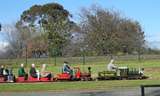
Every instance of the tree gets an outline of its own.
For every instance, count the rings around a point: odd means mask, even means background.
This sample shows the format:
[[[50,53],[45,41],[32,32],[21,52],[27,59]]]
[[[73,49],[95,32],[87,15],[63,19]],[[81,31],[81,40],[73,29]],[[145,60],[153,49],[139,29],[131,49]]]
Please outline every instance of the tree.
[[[142,47],[144,43],[144,32],[143,32],[139,23],[130,19],[125,18],[120,16],[120,13],[112,10],[107,10],[100,7],[94,6],[89,9],[83,9],[80,15],[81,17],[81,22],[80,26],[83,33],[85,37],[84,36],[84,40],[91,49],[97,52],[97,55],[102,55],[115,54],[125,49],[127,51],[131,52],[138,51],[137,49]]]
[[[60,50],[61,51],[66,42],[70,39],[70,30],[73,22],[71,21],[70,21],[69,17],[71,17],[70,13],[65,9],[64,9],[62,5],[55,3],[48,3],[50,4],[40,5],[35,5],[33,6],[29,9],[23,12],[23,13],[19,22],[21,23],[21,26],[26,26],[34,29],[34,31],[40,34],[39,36],[44,39],[45,44],[47,44],[48,48],[50,54],[48,55],[52,56],[57,55],[57,51],[55,52],[52,51],[56,50]],[[60,52],[59,54],[61,54]],[[56,54],[53,54],[54,53]]]
[[[23,56],[23,49],[24,51],[26,46],[25,45],[31,36],[31,34],[28,34],[31,32],[25,27],[21,27],[17,25],[14,23],[13,23],[9,25],[5,25],[4,28],[4,34],[6,42],[8,42],[8,45],[6,49],[10,54],[8,54],[9,57],[13,57],[14,58],[18,57],[19,58]]]

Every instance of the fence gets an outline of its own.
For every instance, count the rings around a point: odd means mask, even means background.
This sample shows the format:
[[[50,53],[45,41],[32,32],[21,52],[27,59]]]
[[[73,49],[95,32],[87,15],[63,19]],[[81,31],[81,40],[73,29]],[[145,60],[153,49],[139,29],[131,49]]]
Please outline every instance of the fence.
[[[92,64],[99,63],[104,64],[105,62],[105,64],[109,62],[107,61],[111,59],[110,58],[109,56],[86,56],[85,59],[85,63],[84,61],[84,57],[57,57],[55,61],[55,58],[27,58],[27,64],[33,64],[31,63],[39,64],[43,64],[43,63],[47,64],[51,64],[55,65],[55,62],[57,66],[58,65],[63,64],[64,61],[67,61],[72,64]],[[0,65],[16,65],[22,63],[26,64],[26,58],[8,59],[10,58],[6,59],[0,59]],[[125,56],[115,56],[116,61],[124,60],[128,61],[127,60],[133,61],[131,60],[138,61],[138,57],[135,55],[127,55]],[[152,60],[160,59],[160,55],[143,55],[141,58],[141,60],[149,60],[152,59],[150,60],[154,59]]]
[[[141,96],[145,96],[145,88],[154,87],[160,87],[160,85],[143,85],[139,86],[141,87]],[[159,96],[160,94],[158,95],[155,96]],[[153,95],[152,94],[152,96],[153,96]]]

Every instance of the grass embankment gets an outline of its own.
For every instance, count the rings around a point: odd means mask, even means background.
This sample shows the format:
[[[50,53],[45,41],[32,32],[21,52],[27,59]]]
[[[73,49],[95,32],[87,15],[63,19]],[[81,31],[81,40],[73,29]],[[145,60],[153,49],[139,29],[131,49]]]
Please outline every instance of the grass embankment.
[[[149,59],[143,60],[140,62],[134,59],[129,59],[125,60],[121,59],[117,59],[117,60],[115,63],[119,66],[126,66],[132,68],[137,68],[141,67],[145,68],[145,71],[146,75],[150,77],[149,79],[145,80],[126,80],[102,81],[94,81],[84,82],[80,81],[76,82],[60,82],[42,83],[25,83],[19,84],[15,83],[11,84],[0,84],[0,90],[1,92],[10,91],[48,91],[52,90],[53,91],[76,90],[105,90],[115,88],[134,87],[138,87],[143,84],[160,84],[160,60],[156,59]],[[101,71],[106,70],[106,62],[107,64],[106,58],[102,57],[97,57],[99,58],[94,57],[92,58],[87,58],[86,66],[82,64],[82,60],[79,58],[70,58],[70,60],[67,59],[67,61],[69,61],[72,67],[73,66],[79,66],[81,69],[81,71],[86,71],[87,67],[90,66],[92,67],[92,76],[95,77],[96,77],[98,72]],[[52,71],[56,76],[56,74],[61,72],[61,67],[62,65],[64,60],[66,60],[66,58],[58,58],[57,61],[57,66],[54,66],[54,64],[48,64],[48,66],[47,70]],[[34,59],[29,59],[29,64],[34,63],[37,65],[38,69],[40,69],[41,64],[46,63],[47,60],[45,59],[40,59],[35,62]],[[18,65],[13,65],[14,67],[14,73],[17,74],[17,71]],[[31,65],[27,65],[27,69],[29,69],[29,66]],[[18,64],[19,64],[23,61],[19,61]]]
[[[101,90],[110,90],[114,89],[125,88],[123,89],[134,87],[138,87],[143,84],[159,84],[160,82],[159,80],[126,80],[120,81],[117,80],[113,81],[88,81],[84,82],[80,81],[76,82],[59,82],[43,83],[21,83],[23,84],[18,83],[14,84],[14,83],[5,84],[1,84],[0,87],[0,92],[25,92],[29,91],[27,92],[34,91],[52,91],[56,92],[63,91],[72,91],[70,92],[77,91],[84,91]]]

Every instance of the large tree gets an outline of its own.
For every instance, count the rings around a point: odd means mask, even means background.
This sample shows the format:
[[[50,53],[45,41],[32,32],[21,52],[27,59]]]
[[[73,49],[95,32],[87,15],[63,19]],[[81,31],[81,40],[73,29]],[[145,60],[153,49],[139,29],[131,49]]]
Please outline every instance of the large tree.
[[[8,44],[7,48],[5,49],[7,50],[9,54],[8,53],[8,57],[15,57],[13,58],[20,57],[21,57],[25,54],[22,54],[26,47],[25,45],[27,42],[27,40],[29,40],[31,36],[31,33],[27,27],[20,27],[14,23],[8,25],[4,25],[4,28],[3,28],[5,39]]]
[[[50,4],[40,5],[35,5],[33,6],[29,9],[23,12],[23,13],[19,22],[22,25],[20,26],[25,26],[30,28],[28,29],[34,30],[35,33],[39,33],[36,35],[39,36],[39,40],[44,40],[42,45],[44,45],[44,46],[40,48],[46,48],[46,45],[48,49],[51,56],[53,52],[53,50],[57,50],[55,54],[52,55],[56,55],[58,51],[60,53],[63,48],[64,45],[69,41],[70,37],[70,30],[73,23],[69,18],[71,17],[70,13],[65,9],[64,9],[62,5],[55,3],[48,3]],[[36,46],[39,47],[41,46]],[[38,39],[37,37],[36,39]]]
[[[85,37],[84,36],[84,41],[88,43],[87,44],[92,50],[97,52],[98,55],[117,54],[115,53],[125,51],[131,53],[135,51],[140,51],[139,49],[143,47],[144,43],[144,34],[139,23],[136,21],[131,20],[121,16],[120,13],[112,10],[107,10],[100,7],[94,6],[89,9],[83,9],[80,15],[81,17],[81,25],[80,23],[81,29],[82,31]]]

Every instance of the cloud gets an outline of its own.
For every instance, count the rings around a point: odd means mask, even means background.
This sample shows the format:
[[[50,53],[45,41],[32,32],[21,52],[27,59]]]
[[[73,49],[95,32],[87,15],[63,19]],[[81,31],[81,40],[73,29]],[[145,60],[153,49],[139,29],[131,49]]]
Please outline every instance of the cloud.
[[[10,45],[7,43],[9,42],[4,42],[0,41],[0,52],[5,52],[6,50],[5,51],[6,46]]]
[[[148,33],[145,37],[146,41],[147,41],[147,45],[152,48],[160,49],[160,33],[153,33],[155,34],[151,33],[153,34],[150,33],[150,36]]]
[[[152,34],[154,33],[150,34],[146,34],[145,36],[145,39],[150,42],[157,42],[158,41],[159,43],[160,39],[160,33]]]
[[[160,41],[150,41],[146,44],[150,45],[148,46],[152,48],[160,49]]]

